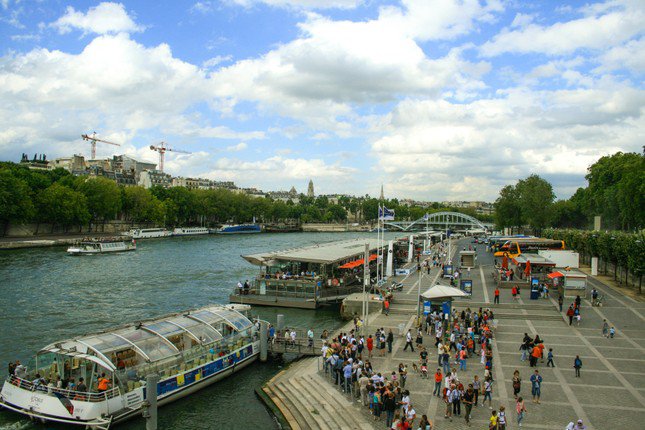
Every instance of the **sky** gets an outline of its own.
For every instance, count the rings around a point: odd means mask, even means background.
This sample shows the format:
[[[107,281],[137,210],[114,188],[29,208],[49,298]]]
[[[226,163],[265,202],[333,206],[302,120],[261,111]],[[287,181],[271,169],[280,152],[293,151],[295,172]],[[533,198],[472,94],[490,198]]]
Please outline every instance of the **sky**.
[[[584,183],[585,170],[600,157],[618,152],[641,152],[645,136],[645,0],[612,0],[603,2],[490,0],[276,0],[128,1],[0,0],[0,160],[18,161],[22,153],[45,153],[49,159],[78,153],[89,157],[90,146],[79,135],[91,132],[122,147],[98,144],[98,157],[124,153],[141,160],[156,162],[159,155],[148,147],[162,142],[191,154],[166,154],[165,171],[177,175],[235,181],[239,187],[306,192],[308,180],[313,179],[317,192],[377,196],[383,183],[386,197],[425,200],[495,200],[502,187],[535,173],[550,181],[558,198],[568,198]]]

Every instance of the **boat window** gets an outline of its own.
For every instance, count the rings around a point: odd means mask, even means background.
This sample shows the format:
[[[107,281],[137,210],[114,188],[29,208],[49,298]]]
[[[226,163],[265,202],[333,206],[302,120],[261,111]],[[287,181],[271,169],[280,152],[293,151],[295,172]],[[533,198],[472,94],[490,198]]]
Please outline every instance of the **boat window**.
[[[226,309],[213,309],[209,311],[220,316],[235,327],[239,331],[246,329],[252,325],[251,321],[243,315],[242,315],[237,312]]]
[[[112,352],[130,348],[132,346],[127,341],[114,335],[109,333],[99,335],[80,339],[82,342],[89,345],[103,354],[108,357],[110,357]]]
[[[131,342],[148,356],[151,361],[157,361],[176,354],[176,351],[170,346],[163,339],[156,335],[147,331],[129,327],[129,328],[116,332],[115,333],[123,337]]]
[[[204,343],[210,343],[222,338],[222,334],[211,326],[183,316],[179,316],[168,319],[169,322],[177,324],[184,328]]]

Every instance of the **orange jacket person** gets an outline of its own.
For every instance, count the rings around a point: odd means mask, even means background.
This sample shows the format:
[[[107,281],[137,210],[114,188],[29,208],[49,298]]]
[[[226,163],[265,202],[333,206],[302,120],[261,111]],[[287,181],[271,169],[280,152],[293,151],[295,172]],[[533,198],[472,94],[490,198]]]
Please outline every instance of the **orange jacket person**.
[[[101,377],[98,380],[98,392],[104,392],[108,390],[110,383],[109,379],[105,378],[105,373],[102,373]]]

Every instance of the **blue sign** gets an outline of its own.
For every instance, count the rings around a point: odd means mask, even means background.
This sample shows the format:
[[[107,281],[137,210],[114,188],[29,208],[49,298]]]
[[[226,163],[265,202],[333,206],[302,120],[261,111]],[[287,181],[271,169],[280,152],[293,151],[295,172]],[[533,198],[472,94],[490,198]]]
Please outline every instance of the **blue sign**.
[[[423,306],[423,314],[426,315],[430,314],[431,312],[431,301],[424,301]]]
[[[454,271],[453,270],[453,266],[451,265],[444,265],[443,270],[443,277],[449,277],[453,276]]]
[[[450,314],[451,312],[451,301],[447,301],[442,303],[442,310],[444,314]]]
[[[472,295],[472,280],[470,280],[462,279],[460,282],[460,289],[470,295]]]

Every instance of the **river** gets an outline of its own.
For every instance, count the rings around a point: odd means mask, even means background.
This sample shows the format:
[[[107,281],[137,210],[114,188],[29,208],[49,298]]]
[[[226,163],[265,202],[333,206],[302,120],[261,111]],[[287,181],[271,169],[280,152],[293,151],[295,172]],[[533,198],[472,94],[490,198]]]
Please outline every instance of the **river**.
[[[0,251],[0,362],[4,373],[9,360],[20,359],[24,364],[39,348],[56,341],[128,322],[216,303],[228,303],[228,295],[237,282],[252,278],[259,270],[242,259],[241,255],[359,237],[367,237],[367,233],[285,233],[287,234],[217,235],[143,240],[139,241],[137,251],[123,254],[73,257],[66,255],[64,247]],[[285,363],[274,362],[256,364],[189,397],[159,409],[159,429],[174,429],[252,428],[267,429],[278,427],[253,391],[275,374]],[[286,326],[337,328],[341,324],[337,308],[326,308],[315,311],[260,307],[253,310],[263,318],[274,322],[278,313],[284,314]],[[49,425],[35,425],[20,415],[0,410],[0,430],[56,428]],[[118,429],[144,429],[145,424],[142,418],[119,425]]]

